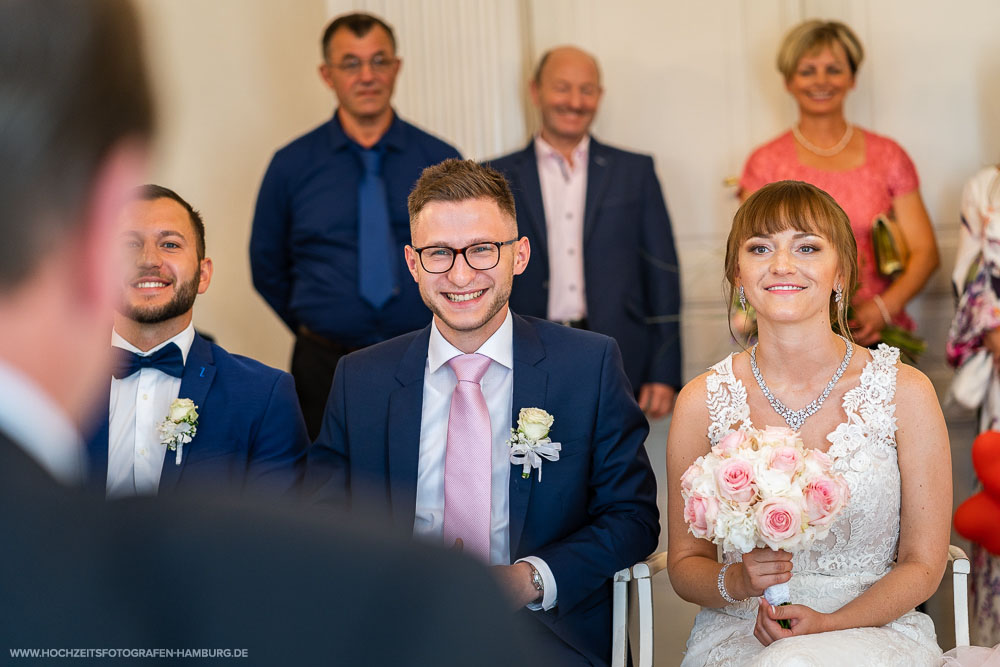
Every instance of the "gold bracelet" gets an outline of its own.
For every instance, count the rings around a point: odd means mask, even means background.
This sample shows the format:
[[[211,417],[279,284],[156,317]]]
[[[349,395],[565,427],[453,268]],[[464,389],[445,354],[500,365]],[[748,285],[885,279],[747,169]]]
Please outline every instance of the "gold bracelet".
[[[880,295],[877,294],[873,296],[872,300],[880,312],[886,325],[891,327],[892,323],[892,318],[883,300]]]

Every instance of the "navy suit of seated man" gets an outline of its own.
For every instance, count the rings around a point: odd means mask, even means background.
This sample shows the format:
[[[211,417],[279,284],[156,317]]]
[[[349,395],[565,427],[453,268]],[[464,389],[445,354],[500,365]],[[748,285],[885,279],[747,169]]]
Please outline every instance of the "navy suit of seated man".
[[[231,354],[196,333],[192,322],[194,298],[208,289],[214,267],[205,254],[205,233],[201,215],[176,193],[160,186],[150,185],[137,188],[120,216],[116,240],[120,262],[121,295],[114,317],[112,340],[117,364],[110,379],[109,402],[96,419],[96,432],[88,441],[91,481],[105,488],[109,498],[170,493],[200,487],[235,493],[288,494],[299,484],[308,440],[291,376],[246,357]],[[188,399],[196,406],[195,433],[190,442],[171,448],[160,428],[176,399]]]
[[[309,451],[306,483],[321,501],[378,512],[415,537],[454,548],[488,563],[534,641],[560,665],[607,665],[611,654],[611,583],[613,572],[647,556],[656,546],[659,528],[654,477],[643,444],[649,427],[632,394],[616,343],[609,337],[511,313],[508,302],[514,275],[524,272],[531,251],[528,240],[518,236],[513,197],[504,178],[494,170],[469,161],[450,160],[426,169],[409,197],[411,244],[405,250],[408,267],[434,319],[429,326],[344,357],[338,365],[320,436]],[[539,408],[553,417],[550,438],[561,444],[560,456],[523,476],[521,466],[512,464],[507,440],[522,408]]]

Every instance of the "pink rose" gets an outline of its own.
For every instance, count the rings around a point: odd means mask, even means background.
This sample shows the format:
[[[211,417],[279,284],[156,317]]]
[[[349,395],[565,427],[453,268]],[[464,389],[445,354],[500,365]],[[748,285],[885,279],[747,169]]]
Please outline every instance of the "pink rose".
[[[797,433],[789,428],[783,427],[767,426],[760,436],[760,440],[769,444],[774,445],[794,446],[799,437]]]
[[[711,497],[706,497],[695,494],[691,494],[685,503],[684,512],[684,520],[688,524],[693,535],[699,538],[709,539],[713,536],[719,508],[717,500]]]
[[[776,550],[796,546],[800,539],[802,524],[802,508],[799,502],[790,498],[778,496],[764,501],[759,504],[756,511],[756,523],[762,539],[769,547]]]
[[[713,448],[713,452],[721,456],[733,453],[742,446],[747,439],[746,434],[741,430],[736,430],[731,432],[720,440],[720,442]]]
[[[825,469],[828,469],[832,467],[833,461],[831,457],[826,453],[817,449],[810,449],[807,453],[807,457],[813,460],[818,465]]]
[[[680,478],[681,487],[684,492],[689,493],[692,491],[694,481],[704,473],[703,468],[697,462],[690,465]]]
[[[848,486],[842,480],[823,476],[817,476],[810,481],[803,491],[810,524],[820,526],[824,526],[830,523],[847,503],[850,495]]]
[[[749,461],[739,458],[730,458],[722,462],[715,472],[715,476],[720,496],[738,503],[747,503],[752,501],[757,491],[754,481],[753,467]]]
[[[803,467],[803,458],[797,448],[789,446],[781,446],[772,448],[769,459],[768,464],[771,469],[781,471],[793,475]]]

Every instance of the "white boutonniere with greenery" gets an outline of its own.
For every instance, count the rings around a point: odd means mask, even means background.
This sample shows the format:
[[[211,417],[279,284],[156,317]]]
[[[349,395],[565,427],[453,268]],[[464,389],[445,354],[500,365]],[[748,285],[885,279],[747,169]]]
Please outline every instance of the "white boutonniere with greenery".
[[[517,428],[511,428],[511,438],[507,442],[510,448],[510,460],[512,464],[523,466],[522,478],[529,478],[531,468],[538,469],[538,481],[541,482],[542,458],[552,461],[558,461],[561,444],[550,439],[548,435],[554,421],[554,417],[541,408],[522,408],[519,413]]]
[[[176,451],[175,464],[181,465],[183,446],[191,442],[197,432],[198,418],[197,407],[191,399],[178,398],[171,403],[167,417],[156,426],[160,437],[160,442],[171,450]]]

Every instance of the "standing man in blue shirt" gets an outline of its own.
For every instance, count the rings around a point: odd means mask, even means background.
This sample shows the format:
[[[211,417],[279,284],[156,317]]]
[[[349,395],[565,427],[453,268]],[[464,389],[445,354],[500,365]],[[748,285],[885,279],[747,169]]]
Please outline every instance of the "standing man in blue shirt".
[[[255,288],[296,335],[291,369],[311,439],[317,436],[336,365],[341,355],[428,325],[431,318],[414,282],[408,279],[402,250],[410,237],[406,198],[424,168],[460,154],[455,148],[400,119],[389,103],[401,65],[392,29],[378,17],[354,12],[332,20],[322,38],[323,62],[318,69],[323,80],[335,94],[339,104],[332,119],[277,151],[264,177],[257,200],[250,246],[250,259]]]

